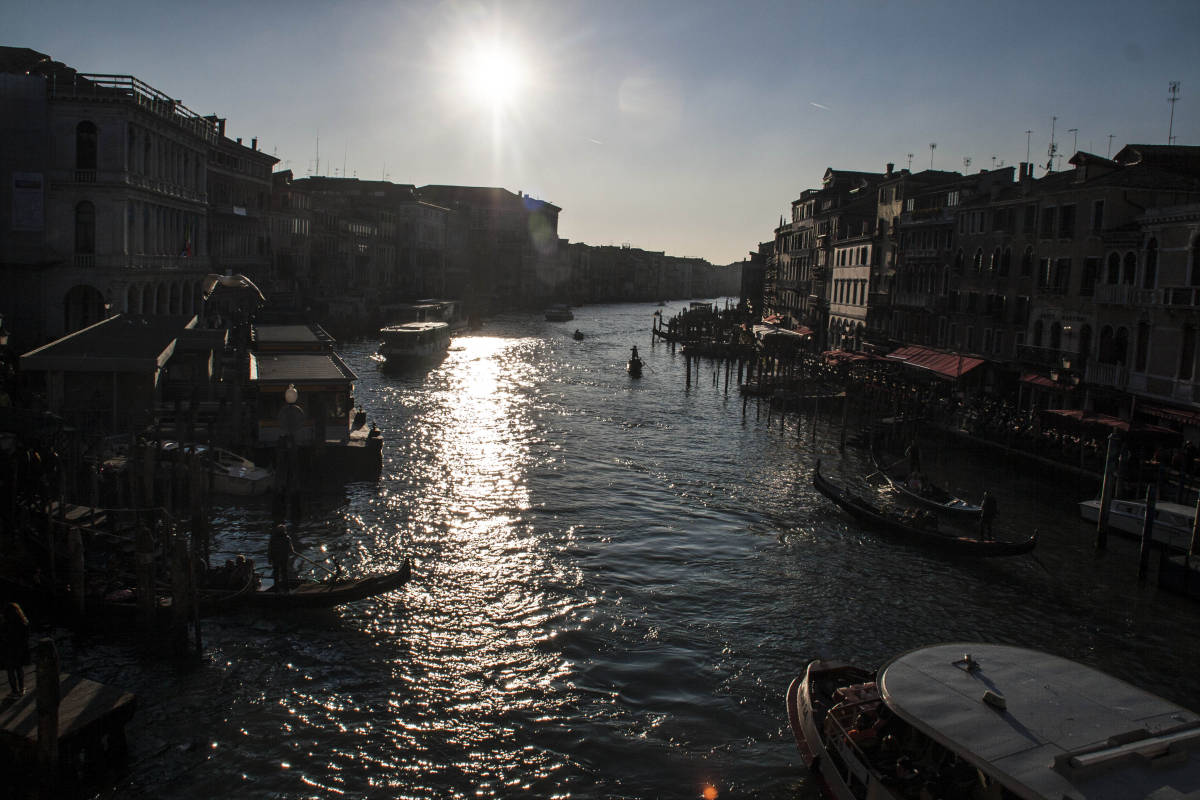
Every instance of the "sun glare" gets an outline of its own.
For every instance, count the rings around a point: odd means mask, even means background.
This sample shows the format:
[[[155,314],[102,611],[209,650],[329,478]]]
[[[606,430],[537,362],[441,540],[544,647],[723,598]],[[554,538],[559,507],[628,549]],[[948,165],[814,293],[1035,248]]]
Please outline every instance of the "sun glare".
[[[494,110],[498,110],[508,107],[516,100],[527,80],[525,65],[515,50],[497,43],[478,46],[464,58],[461,76],[468,94],[476,101]]]

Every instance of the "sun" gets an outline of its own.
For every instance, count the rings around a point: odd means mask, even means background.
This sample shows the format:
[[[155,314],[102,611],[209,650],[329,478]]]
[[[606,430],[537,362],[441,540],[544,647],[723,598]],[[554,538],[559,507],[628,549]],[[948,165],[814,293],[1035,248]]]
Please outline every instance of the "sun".
[[[474,101],[484,106],[497,111],[510,107],[519,97],[528,80],[526,65],[514,47],[494,42],[475,46],[463,59],[460,76],[468,96]]]

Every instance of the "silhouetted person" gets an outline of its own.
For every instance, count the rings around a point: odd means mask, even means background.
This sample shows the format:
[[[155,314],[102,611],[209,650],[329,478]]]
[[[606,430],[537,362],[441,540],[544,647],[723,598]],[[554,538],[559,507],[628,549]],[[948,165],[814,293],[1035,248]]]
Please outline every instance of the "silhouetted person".
[[[290,559],[294,550],[292,541],[285,524],[281,523],[276,525],[272,531],[268,546],[268,556],[272,566],[274,586],[275,592],[287,592],[289,583]]]
[[[993,538],[992,525],[994,519],[997,513],[997,500],[986,490],[981,503],[980,522],[980,531],[981,537],[989,540]]]

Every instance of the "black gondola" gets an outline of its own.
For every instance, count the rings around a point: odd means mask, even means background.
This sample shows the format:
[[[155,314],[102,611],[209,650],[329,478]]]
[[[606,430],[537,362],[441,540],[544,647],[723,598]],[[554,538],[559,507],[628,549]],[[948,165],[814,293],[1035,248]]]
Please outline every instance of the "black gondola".
[[[939,487],[923,481],[919,489],[909,486],[909,476],[898,478],[890,475],[885,467],[880,464],[876,453],[872,451],[871,455],[877,472],[885,479],[892,488],[910,500],[937,511],[950,513],[959,518],[971,517],[978,518],[982,510],[980,505],[970,503]]]
[[[643,366],[643,361],[639,358],[631,358],[627,363],[627,372],[633,377],[641,377]]]
[[[845,492],[822,476],[819,461],[813,472],[813,484],[815,488],[856,519],[904,540],[937,548],[949,552],[984,557],[1020,555],[1032,551],[1037,544],[1037,532],[1024,541],[1011,542],[971,537],[937,529],[935,524],[920,520],[909,520],[877,508],[861,498]]]
[[[288,592],[277,592],[272,588],[262,589],[252,593],[244,599],[247,604],[256,607],[283,610],[292,609],[325,608],[368,598],[403,586],[411,578],[411,566],[409,560],[405,559],[400,569],[386,574],[354,579],[344,579],[332,582],[306,581],[291,581]]]

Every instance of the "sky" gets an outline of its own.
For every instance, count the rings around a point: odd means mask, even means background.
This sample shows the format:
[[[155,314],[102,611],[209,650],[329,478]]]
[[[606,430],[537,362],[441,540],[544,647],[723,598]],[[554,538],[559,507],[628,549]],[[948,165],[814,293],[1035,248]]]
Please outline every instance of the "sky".
[[[1170,127],[1177,144],[1200,145],[1200,2],[967,2],[644,0],[406,1],[228,0],[182,3],[171,0],[0,0],[0,44],[35,49],[83,72],[133,75],[199,113],[227,118],[226,135],[258,144],[298,177],[317,174],[404,183],[502,186],[560,206],[559,236],[594,245],[621,244],[724,264],[742,260],[767,239],[803,189],[817,187],[826,168],[882,172],[886,164],[963,171],[1018,164],[1029,153],[1043,175],[1053,127],[1063,167],[1075,148],[1106,156],[1127,143],[1166,143]],[[1168,89],[1173,80],[1181,84],[1172,127]]]

